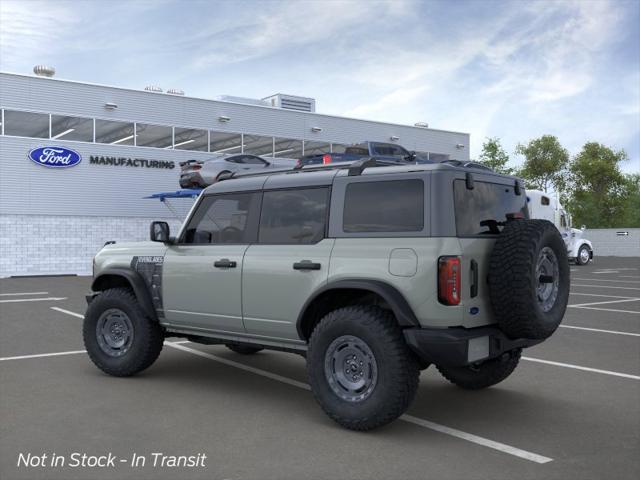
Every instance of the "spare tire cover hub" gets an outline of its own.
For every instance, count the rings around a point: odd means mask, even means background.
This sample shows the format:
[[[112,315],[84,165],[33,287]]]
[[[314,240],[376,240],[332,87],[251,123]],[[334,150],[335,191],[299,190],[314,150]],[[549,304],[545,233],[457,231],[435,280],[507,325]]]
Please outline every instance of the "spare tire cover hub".
[[[540,252],[538,257],[536,269],[536,278],[538,279],[537,294],[538,301],[543,311],[547,312],[552,309],[558,296],[559,285],[559,270],[558,261],[556,256],[552,249],[548,247],[544,247]]]

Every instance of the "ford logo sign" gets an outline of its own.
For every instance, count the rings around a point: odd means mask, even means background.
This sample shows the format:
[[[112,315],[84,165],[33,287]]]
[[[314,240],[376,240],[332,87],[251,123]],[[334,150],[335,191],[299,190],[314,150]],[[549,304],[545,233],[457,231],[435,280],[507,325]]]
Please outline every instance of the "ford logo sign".
[[[80,154],[72,150],[63,147],[53,146],[34,148],[28,154],[29,159],[35,163],[46,167],[57,168],[65,168],[72,167],[81,162],[82,158]]]

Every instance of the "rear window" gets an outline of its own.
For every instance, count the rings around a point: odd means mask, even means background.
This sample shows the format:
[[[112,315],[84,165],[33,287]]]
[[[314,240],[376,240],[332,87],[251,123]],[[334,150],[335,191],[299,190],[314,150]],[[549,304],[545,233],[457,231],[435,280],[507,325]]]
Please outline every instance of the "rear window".
[[[455,212],[457,235],[464,236],[499,234],[509,213],[519,213],[528,219],[528,212],[526,206],[526,198],[525,194],[515,195],[513,186],[481,182],[476,181],[472,190],[467,189],[464,180],[455,180],[454,185]]]
[[[392,181],[360,182],[349,184],[346,189],[344,206],[343,231],[348,233],[371,232],[415,232],[424,230],[424,184],[422,180],[397,180]]]

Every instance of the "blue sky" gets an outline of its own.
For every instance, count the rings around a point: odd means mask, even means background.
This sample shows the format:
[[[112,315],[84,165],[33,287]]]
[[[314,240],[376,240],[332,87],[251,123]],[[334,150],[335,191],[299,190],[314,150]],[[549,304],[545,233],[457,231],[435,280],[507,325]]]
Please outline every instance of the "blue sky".
[[[555,135],[574,155],[586,141],[594,140],[628,152],[630,159],[624,166],[624,171],[640,171],[640,0],[512,1],[286,1],[118,1],[0,1],[0,70],[29,74],[34,64],[53,64],[60,78],[136,88],[151,84],[181,88],[189,95],[211,98],[224,94],[260,98],[278,92],[315,97],[318,112],[406,124],[425,121],[433,128],[471,132],[471,157],[477,156],[485,136],[499,136],[516,165],[522,160],[512,154],[516,144],[547,133]]]

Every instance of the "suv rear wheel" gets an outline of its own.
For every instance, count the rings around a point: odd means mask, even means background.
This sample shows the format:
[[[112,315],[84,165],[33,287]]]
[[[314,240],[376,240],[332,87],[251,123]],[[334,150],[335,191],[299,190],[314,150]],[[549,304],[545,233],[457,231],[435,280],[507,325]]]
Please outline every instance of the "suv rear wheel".
[[[148,318],[141,309],[135,296],[131,290],[124,288],[114,288],[105,291],[92,300],[85,315],[83,327],[83,336],[85,347],[90,358],[96,366],[109,375],[118,376],[131,376],[149,367],[157,359],[163,346],[164,337],[163,330],[157,322]]]
[[[363,431],[372,429],[391,422],[404,413],[415,396],[419,379],[419,370],[417,362],[404,341],[401,331],[391,313],[374,306],[352,306],[335,310],[323,317],[312,333],[307,354],[307,368],[313,394],[324,411],[336,422],[346,428]]]
[[[497,358],[489,360],[478,365],[472,365],[460,367],[455,367],[437,366],[438,371],[448,380],[452,383],[464,389],[475,390],[486,388],[501,382],[507,378],[514,371],[518,364],[521,356],[521,348],[507,353]]]

